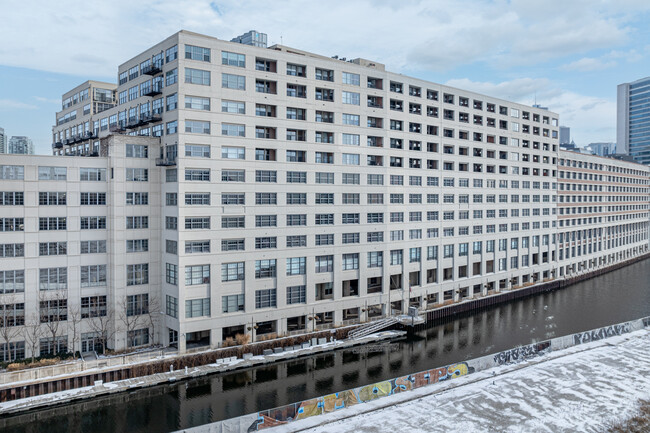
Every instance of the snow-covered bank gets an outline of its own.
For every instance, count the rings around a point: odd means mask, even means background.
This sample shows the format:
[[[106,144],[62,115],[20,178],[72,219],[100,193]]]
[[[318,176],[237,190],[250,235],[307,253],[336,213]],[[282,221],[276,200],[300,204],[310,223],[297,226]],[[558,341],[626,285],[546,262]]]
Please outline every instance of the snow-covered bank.
[[[595,432],[604,430],[613,422],[624,419],[633,414],[639,399],[650,397],[650,331],[640,330],[631,333],[588,343],[553,352],[517,363],[496,367],[448,381],[391,396],[319,416],[297,421],[276,427],[271,430],[280,433],[302,431],[313,433],[372,432],[397,430],[413,432],[460,432],[464,433],[490,431],[509,432]]]

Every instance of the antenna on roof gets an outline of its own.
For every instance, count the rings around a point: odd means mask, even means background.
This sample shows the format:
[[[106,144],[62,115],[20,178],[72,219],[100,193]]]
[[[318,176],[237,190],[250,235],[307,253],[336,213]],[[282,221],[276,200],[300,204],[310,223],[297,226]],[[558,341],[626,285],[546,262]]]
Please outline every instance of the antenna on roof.
[[[283,45],[283,37],[281,33],[281,45]]]

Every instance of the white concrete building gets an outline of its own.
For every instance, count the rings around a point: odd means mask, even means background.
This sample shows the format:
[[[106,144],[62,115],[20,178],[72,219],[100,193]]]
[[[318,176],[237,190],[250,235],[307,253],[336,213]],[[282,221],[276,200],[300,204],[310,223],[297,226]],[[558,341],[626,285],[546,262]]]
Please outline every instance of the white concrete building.
[[[547,110],[514,103],[389,72],[381,64],[363,59],[342,61],[282,46],[255,47],[182,31],[119,66],[116,106],[96,114],[88,128],[99,137],[122,133],[104,141],[93,138],[58,143],[60,138],[72,136],[71,121],[53,127],[55,155],[101,155],[95,158],[57,158],[28,162],[3,162],[6,166],[24,165],[25,179],[34,180],[35,166],[70,165],[68,182],[77,182],[75,169],[93,164],[106,168],[106,183],[80,182],[79,187],[107,188],[106,205],[78,209],[106,217],[106,252],[91,256],[107,265],[106,284],[92,294],[106,297],[107,315],[113,314],[109,347],[120,349],[151,341],[178,345],[181,352],[193,346],[217,346],[241,333],[258,339],[370,320],[415,306],[426,309],[499,290],[523,286],[577,272],[558,260],[558,115]],[[26,232],[0,233],[1,244],[15,244],[24,235],[26,247],[42,234]],[[6,268],[36,273],[43,258],[34,258],[27,267],[27,254]],[[148,169],[148,181],[134,183],[120,178],[126,168]],[[647,251],[647,231],[625,246],[634,256]],[[72,252],[85,233],[72,221],[67,227]],[[649,170],[637,167],[641,183],[634,194],[647,198]],[[69,305],[81,304],[86,292],[68,282]],[[149,205],[122,205],[130,200],[126,193],[147,192]],[[148,227],[142,232],[124,228],[126,224],[144,224],[128,217],[148,217]],[[2,190],[20,192],[27,181],[6,181]],[[26,312],[39,293],[11,294],[23,299]],[[120,321],[127,299],[133,314]],[[137,329],[127,326],[133,316],[140,317]],[[86,266],[86,256],[77,255],[77,266]],[[23,204],[12,208],[13,213],[25,213]],[[149,265],[147,283],[143,277],[143,264]],[[612,160],[612,168],[628,164]],[[124,253],[130,245],[139,252]]]

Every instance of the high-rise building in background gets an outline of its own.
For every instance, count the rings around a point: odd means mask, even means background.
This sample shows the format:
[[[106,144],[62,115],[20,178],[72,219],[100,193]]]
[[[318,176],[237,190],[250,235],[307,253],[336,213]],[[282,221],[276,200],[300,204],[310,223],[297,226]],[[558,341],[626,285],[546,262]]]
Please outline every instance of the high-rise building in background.
[[[5,287],[15,299],[3,308],[27,319],[45,313],[69,321],[68,308],[81,310],[80,342],[65,334],[41,347],[95,348],[106,337],[111,348],[131,348],[155,342],[180,348],[217,347],[241,334],[270,338],[377,319],[412,308],[433,309],[452,302],[596,270],[648,252],[648,195],[650,167],[559,150],[557,113],[386,71],[383,64],[363,59],[344,61],[278,45],[267,48],[225,41],[183,30],[120,65],[114,90],[102,84],[101,101],[84,85],[64,95],[64,112],[57,113],[52,156],[3,157],[0,172],[5,191],[0,239]],[[115,104],[88,117],[78,115],[82,105],[97,102]],[[635,195],[632,205],[619,206],[618,194]],[[21,337],[7,350],[19,353]]]
[[[633,82],[620,84],[617,89],[617,128],[616,153],[632,156],[636,162],[650,165],[650,76]]]
[[[559,144],[562,145],[570,144],[571,142],[570,131],[570,127],[560,126],[559,129]]]
[[[4,129],[0,127],[0,154],[4,154],[7,153],[7,140]]]
[[[591,143],[586,147],[594,154],[600,156],[607,157],[616,154],[616,143],[608,142],[598,142],[596,143]]]
[[[34,155],[34,145],[31,139],[27,137],[23,136],[12,136],[9,140],[6,147],[9,154],[25,154]]]
[[[233,42],[237,42],[242,44],[254,46],[263,48],[267,48],[267,34],[258,32],[254,30],[248,32],[236,37],[230,40]]]

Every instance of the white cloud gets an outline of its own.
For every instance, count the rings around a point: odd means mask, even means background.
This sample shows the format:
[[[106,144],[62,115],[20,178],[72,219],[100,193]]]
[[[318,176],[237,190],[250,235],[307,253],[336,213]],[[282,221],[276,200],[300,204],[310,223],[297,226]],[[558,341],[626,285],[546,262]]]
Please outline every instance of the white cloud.
[[[615,141],[616,131],[616,101],[582,94],[563,89],[556,84],[547,79],[520,78],[514,80],[497,83],[485,82],[477,82],[467,79],[456,79],[448,81],[447,85],[461,88],[525,104],[532,105],[535,94],[538,105],[547,106],[551,112],[559,113],[560,123],[571,128],[571,135],[578,145],[585,145],[592,142],[607,141],[611,142]]]
[[[595,8],[591,0],[531,2],[527,0],[459,1],[452,0],[424,1],[352,0],[344,2],[307,2],[296,0],[278,2],[226,0],[222,1],[198,0],[179,2],[175,0],[158,0],[95,2],[90,5],[79,0],[60,0],[56,2],[43,1],[16,2],[4,12],[0,40],[13,41],[0,47],[0,62],[7,65],[87,76],[114,77],[117,65],[182,28],[228,39],[253,28],[268,33],[271,41],[297,47],[326,55],[336,54],[350,58],[362,56],[386,63],[392,70],[405,68],[442,70],[475,62],[484,62],[493,66],[528,65],[567,55],[614,47],[628,40],[633,29],[629,24],[642,11],[650,9],[650,5],[640,1],[619,1],[614,4],[600,3]]]
[[[617,62],[612,60],[608,61],[604,61],[603,59],[593,58],[582,58],[565,65],[560,68],[569,71],[574,71],[587,72],[606,69],[614,67],[617,65]]]
[[[38,108],[37,106],[19,101],[7,99],[0,99],[0,111],[21,110],[34,110]]]

